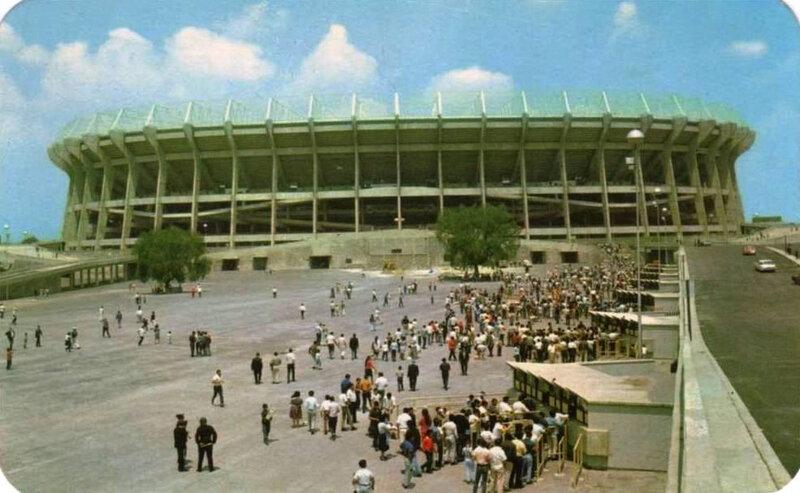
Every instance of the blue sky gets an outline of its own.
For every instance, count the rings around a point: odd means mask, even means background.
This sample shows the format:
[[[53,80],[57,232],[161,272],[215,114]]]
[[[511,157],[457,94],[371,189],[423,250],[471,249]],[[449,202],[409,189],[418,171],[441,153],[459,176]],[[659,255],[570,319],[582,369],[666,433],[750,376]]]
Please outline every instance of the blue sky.
[[[15,238],[25,229],[44,239],[59,236],[68,179],[47,160],[46,149],[63,125],[76,116],[123,105],[196,99],[266,97],[275,94],[340,93],[408,94],[433,89],[475,89],[496,87],[620,89],[679,93],[732,104],[758,134],[755,145],[736,163],[746,216],[776,214],[800,222],[800,37],[793,12],[777,0],[671,1],[552,0],[484,1],[399,0],[392,2],[323,1],[263,2],[256,1],[122,0],[28,0],[14,7],[0,26],[0,222],[9,224]]]

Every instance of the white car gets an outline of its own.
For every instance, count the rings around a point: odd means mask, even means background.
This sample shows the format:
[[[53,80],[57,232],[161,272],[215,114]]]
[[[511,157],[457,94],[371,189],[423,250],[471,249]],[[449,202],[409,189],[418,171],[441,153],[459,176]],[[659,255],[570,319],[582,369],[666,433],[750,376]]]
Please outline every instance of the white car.
[[[754,263],[755,269],[759,272],[776,272],[776,266],[773,260],[767,259],[761,259]]]

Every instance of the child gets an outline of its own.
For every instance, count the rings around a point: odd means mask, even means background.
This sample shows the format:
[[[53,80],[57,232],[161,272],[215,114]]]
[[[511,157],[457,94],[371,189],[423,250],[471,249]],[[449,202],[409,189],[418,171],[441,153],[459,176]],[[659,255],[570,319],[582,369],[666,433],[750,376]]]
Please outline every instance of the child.
[[[397,388],[398,392],[403,391],[404,389],[404,374],[402,366],[399,366],[397,372],[396,370],[397,384]]]
[[[464,476],[464,481],[469,484],[474,483],[476,474],[476,468],[474,463],[472,459],[472,447],[468,441],[462,450],[464,458],[465,471]]]

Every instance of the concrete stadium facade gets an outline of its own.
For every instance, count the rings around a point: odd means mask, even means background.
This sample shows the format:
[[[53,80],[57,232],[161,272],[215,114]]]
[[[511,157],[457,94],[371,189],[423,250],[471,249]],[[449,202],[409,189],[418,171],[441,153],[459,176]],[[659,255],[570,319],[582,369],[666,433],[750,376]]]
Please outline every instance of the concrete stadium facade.
[[[191,102],[124,109],[81,117],[69,124],[48,151],[49,158],[70,177],[61,238],[70,249],[128,248],[142,232],[174,225],[201,234],[209,246],[232,247],[271,245],[326,235],[390,229],[430,229],[441,212],[448,207],[503,204],[517,217],[524,239],[608,239],[635,234],[638,214],[642,234],[691,235],[736,234],[744,221],[736,177],[735,160],[751,146],[756,136],[731,107],[676,95],[603,91],[507,91],[429,93],[408,98],[395,94],[384,98],[358,95],[291,97],[252,101]],[[629,129],[642,129],[646,141],[636,150],[625,140]],[[632,167],[629,162],[635,151],[640,155]]]

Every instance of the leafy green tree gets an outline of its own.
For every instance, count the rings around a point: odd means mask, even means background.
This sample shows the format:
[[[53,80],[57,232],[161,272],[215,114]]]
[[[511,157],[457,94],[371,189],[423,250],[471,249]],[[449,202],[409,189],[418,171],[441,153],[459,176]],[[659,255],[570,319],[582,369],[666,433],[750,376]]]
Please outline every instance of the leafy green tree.
[[[169,289],[170,284],[174,281],[180,284],[188,280],[195,281],[204,278],[210,270],[211,261],[205,256],[205,247],[201,236],[174,227],[161,230],[144,233],[137,241],[135,248],[138,264],[138,275],[143,282],[147,282],[152,279],[163,285],[165,290]]]
[[[24,244],[35,244],[40,243],[38,239],[35,235],[29,234],[23,238],[21,243]]]
[[[511,259],[515,257],[519,244],[519,227],[510,213],[503,207],[487,205],[486,207],[462,207],[451,209],[446,209],[439,219],[436,226],[436,237],[444,247],[446,256],[452,265],[465,269],[473,268],[477,278],[479,265],[496,266],[499,261]]]

